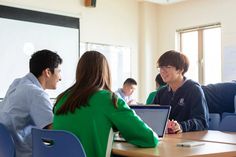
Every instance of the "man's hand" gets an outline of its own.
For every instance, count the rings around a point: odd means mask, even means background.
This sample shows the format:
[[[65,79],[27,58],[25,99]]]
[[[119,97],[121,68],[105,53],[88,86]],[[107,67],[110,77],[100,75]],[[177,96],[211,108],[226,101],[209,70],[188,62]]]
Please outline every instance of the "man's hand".
[[[170,134],[182,133],[182,130],[180,125],[177,121],[173,120],[168,120],[167,127],[167,133]]]

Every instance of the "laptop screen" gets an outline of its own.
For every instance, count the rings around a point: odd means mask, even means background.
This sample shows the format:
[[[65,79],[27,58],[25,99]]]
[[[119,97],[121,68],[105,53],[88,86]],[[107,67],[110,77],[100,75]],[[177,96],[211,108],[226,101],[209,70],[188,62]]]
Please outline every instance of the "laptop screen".
[[[129,107],[134,110],[139,117],[150,127],[154,130],[153,131],[157,133],[160,138],[161,138],[164,136],[165,132],[166,124],[168,120],[171,107],[167,105],[163,106],[153,105],[133,105]]]

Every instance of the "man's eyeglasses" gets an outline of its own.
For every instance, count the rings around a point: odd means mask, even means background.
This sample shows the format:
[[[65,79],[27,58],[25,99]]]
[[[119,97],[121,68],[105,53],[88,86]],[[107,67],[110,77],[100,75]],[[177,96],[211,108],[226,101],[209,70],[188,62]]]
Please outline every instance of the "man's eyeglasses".
[[[169,66],[171,65],[167,66],[161,66],[157,68],[160,73],[161,70],[165,71],[168,71],[174,68],[174,66]]]

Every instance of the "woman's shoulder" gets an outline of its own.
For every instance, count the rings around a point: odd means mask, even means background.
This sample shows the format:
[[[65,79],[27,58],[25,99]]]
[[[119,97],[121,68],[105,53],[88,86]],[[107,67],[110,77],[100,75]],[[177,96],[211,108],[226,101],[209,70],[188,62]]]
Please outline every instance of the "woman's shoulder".
[[[115,98],[117,102],[117,106],[118,108],[122,106],[122,107],[127,106],[128,106],[123,99],[120,98],[116,95],[112,95],[114,94],[116,94],[112,92],[107,90],[100,90],[98,91],[95,93],[94,93],[92,97],[91,97],[93,101],[97,101],[105,103],[105,102],[109,104],[112,103],[113,105],[113,98]]]
[[[113,93],[107,90],[100,90],[98,91],[97,91],[91,96],[96,97],[111,97],[112,94]]]
[[[91,101],[98,103],[99,102],[104,102],[102,103],[106,102],[110,102],[112,101],[112,97],[113,93],[111,91],[105,90],[101,90],[97,91],[91,95],[90,100]]]

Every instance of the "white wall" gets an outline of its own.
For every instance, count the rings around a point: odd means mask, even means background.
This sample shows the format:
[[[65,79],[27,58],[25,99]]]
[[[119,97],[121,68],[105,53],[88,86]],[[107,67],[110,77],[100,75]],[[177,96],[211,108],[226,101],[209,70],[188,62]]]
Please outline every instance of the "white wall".
[[[147,63],[144,59],[143,62],[145,65],[149,65],[149,69],[154,67],[151,65],[156,65],[156,61],[161,54],[171,49],[175,49],[175,33],[177,29],[185,28],[208,24],[220,22],[222,26],[222,65],[223,63],[222,72],[222,81],[232,81],[227,79],[224,75],[224,68],[227,64],[224,60],[225,48],[230,48],[234,50],[234,56],[236,56],[236,21],[235,23],[236,15],[236,9],[235,11],[236,1],[234,0],[188,0],[183,2],[169,5],[146,4],[145,7],[146,10],[153,10],[154,5],[155,5],[157,12],[153,12],[152,15],[157,19],[153,21],[153,17],[150,15],[144,18],[151,18],[149,21],[149,25],[157,26],[152,28],[153,36],[157,36],[156,42],[151,41],[148,45],[143,45],[144,49],[140,49],[144,52],[150,51],[149,47],[155,48],[155,51],[152,51],[151,57],[148,58],[152,58],[152,63]],[[141,80],[150,80],[148,84],[152,83],[153,78],[149,77],[152,75],[145,75],[146,73],[144,69],[138,75],[146,77]],[[146,85],[146,91],[141,95],[143,99],[148,93],[149,86]],[[143,34],[150,31],[148,27],[142,30]],[[156,73],[156,69],[152,69],[151,73],[154,78]],[[236,67],[230,68],[236,72]]]
[[[84,0],[23,0],[0,0],[0,4],[5,5],[24,8],[34,10],[73,16],[80,18],[80,40],[84,42],[92,42],[96,43],[117,45],[130,47],[131,49],[132,64],[131,67],[132,72],[131,77],[135,78],[139,83],[138,72],[139,67],[138,60],[138,45],[139,27],[138,23],[139,19],[139,5],[138,1],[134,0],[97,0],[97,4],[96,8],[90,8],[84,6]]]
[[[232,29],[234,29],[236,24],[233,20],[236,15],[234,9],[236,2],[235,0],[189,0],[184,2],[167,6],[162,6],[160,9],[160,15],[159,17],[161,22],[160,27],[158,31],[161,33],[159,37],[162,38],[160,50],[164,51],[170,48],[174,48],[174,44],[175,44],[173,36],[176,29],[184,28],[189,27],[213,23],[217,22],[221,22],[222,26],[222,42],[223,46],[228,43],[225,43],[225,35],[228,36],[228,32],[236,32]]]
[[[44,11],[80,17],[81,27],[81,41],[88,42],[102,43],[126,46],[131,47],[132,55],[132,77],[136,78],[139,84],[139,98],[141,102],[145,101],[146,97],[150,91],[154,90],[154,79],[157,72],[156,69],[156,62],[159,56],[166,51],[171,49],[175,49],[175,32],[177,29],[213,23],[217,22],[221,22],[222,26],[222,55],[224,58],[224,49],[227,47],[236,47],[236,22],[233,21],[236,19],[236,13],[235,8],[236,4],[236,0],[189,0],[175,4],[161,6],[153,3],[141,2],[134,0],[97,0],[97,8],[86,8],[83,4],[83,0],[23,0],[0,0],[0,4],[3,4]]]
[[[151,3],[142,2],[139,7],[140,21],[140,31],[139,44],[140,56],[139,60],[141,67],[140,65],[139,72],[139,77],[140,99],[144,102],[151,91],[155,90],[155,77],[157,73],[156,63],[158,52],[159,43],[158,38],[159,34],[158,30],[159,26],[159,20],[158,15],[159,9],[158,5]]]

